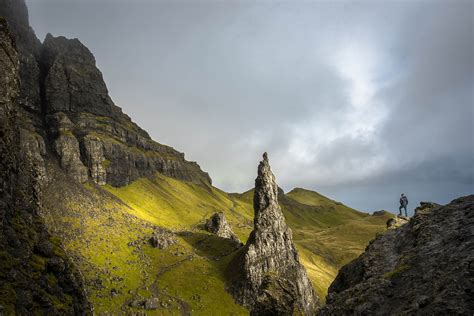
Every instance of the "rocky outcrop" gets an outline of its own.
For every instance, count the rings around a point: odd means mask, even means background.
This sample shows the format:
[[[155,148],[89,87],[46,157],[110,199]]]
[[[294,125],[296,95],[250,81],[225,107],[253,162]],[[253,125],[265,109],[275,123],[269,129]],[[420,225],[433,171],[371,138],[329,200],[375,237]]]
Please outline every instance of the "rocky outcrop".
[[[122,116],[121,109],[115,106],[108,94],[106,86],[101,73],[95,66],[95,59],[91,52],[77,39],[68,39],[62,36],[54,37],[50,34],[47,34],[42,47],[41,56],[41,65],[45,72],[44,85],[44,92],[47,106],[45,111],[49,114],[59,112],[72,113],[87,112],[95,115],[119,118]]]
[[[178,242],[174,233],[164,228],[159,227],[155,229],[155,230],[152,237],[149,240],[150,243],[152,247],[160,249],[165,249],[174,244]]]
[[[415,214],[419,213],[417,212],[422,212],[426,210],[428,210],[434,208],[436,208],[442,206],[436,203],[430,202],[422,202],[424,201],[420,202],[420,206],[418,206],[415,210]]]
[[[42,133],[37,131],[42,127],[40,88],[39,86],[40,74],[38,60],[41,44],[28,22],[28,13],[24,1],[18,1],[6,0],[0,2],[0,16],[6,19],[12,37],[15,43],[16,50],[19,63],[19,73],[20,83],[19,94],[15,101],[17,119],[16,123],[19,128],[20,136],[18,140],[22,154],[27,155],[32,163],[39,185],[47,179],[47,175],[44,160],[44,156],[46,152],[45,142]]]
[[[71,134],[61,134],[54,142],[54,148],[60,159],[60,164],[61,168],[67,172],[72,178],[82,183],[88,181],[88,172],[86,168],[80,159],[80,155],[79,144],[76,138]]]
[[[241,245],[242,243],[234,233],[231,227],[227,221],[223,212],[219,212],[212,215],[206,222],[204,226],[207,231],[212,233],[222,238],[230,239],[237,244]]]
[[[102,185],[106,184],[107,180],[107,173],[106,168],[110,162],[104,157],[104,147],[99,137],[91,134],[87,134],[83,139],[83,152],[89,169],[90,175],[93,181],[98,184]]]
[[[386,225],[387,229],[392,229],[397,228],[409,222],[409,218],[404,216],[396,216],[398,217],[391,218],[387,221]]]
[[[21,138],[25,137],[19,121],[21,119],[19,102],[23,96],[20,87],[20,75],[21,65],[14,41],[8,30],[6,20],[0,18],[0,85],[0,315],[19,315],[42,314],[47,315],[76,314],[81,315],[91,313],[80,275],[62,249],[60,240],[50,235],[38,213],[40,205],[40,188],[37,184],[38,178],[35,158],[29,154],[28,148],[22,148]]]
[[[40,72],[37,60],[39,55],[41,44],[31,27],[29,25],[28,12],[24,1],[5,0],[0,2],[0,16],[4,17],[8,22],[9,28],[15,41],[18,53],[18,57],[20,64],[19,72],[21,81],[20,92],[17,103],[29,111],[41,113],[40,89],[38,84],[39,82]]]
[[[472,297],[474,290],[474,273],[472,268],[474,249],[474,195],[456,199],[444,207],[431,203],[423,203],[415,212],[415,216],[406,224],[396,229],[391,229],[374,240],[360,257],[342,268],[330,287],[326,305],[321,311],[320,315],[385,315],[389,314],[404,315],[418,314],[427,315],[470,315],[474,309],[474,301]]]
[[[269,164],[266,152],[258,168],[258,176],[255,181],[254,206],[254,227],[243,250],[231,263],[230,267],[231,281],[228,288],[234,296],[237,302],[249,308],[254,315],[289,315],[297,313],[312,315],[315,311],[318,304],[318,299],[307,276],[306,271],[299,261],[298,253],[293,243],[291,230],[286,224],[285,219],[278,203],[278,188]]]

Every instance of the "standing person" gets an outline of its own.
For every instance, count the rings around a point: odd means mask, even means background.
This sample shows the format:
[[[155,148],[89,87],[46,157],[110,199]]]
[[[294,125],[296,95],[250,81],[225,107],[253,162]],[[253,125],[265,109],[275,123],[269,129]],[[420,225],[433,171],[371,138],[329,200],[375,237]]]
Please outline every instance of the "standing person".
[[[399,210],[400,214],[398,215],[402,216],[402,207],[405,211],[405,216],[408,217],[407,213],[407,209],[408,201],[407,197],[402,193],[399,202],[400,200],[400,205]]]

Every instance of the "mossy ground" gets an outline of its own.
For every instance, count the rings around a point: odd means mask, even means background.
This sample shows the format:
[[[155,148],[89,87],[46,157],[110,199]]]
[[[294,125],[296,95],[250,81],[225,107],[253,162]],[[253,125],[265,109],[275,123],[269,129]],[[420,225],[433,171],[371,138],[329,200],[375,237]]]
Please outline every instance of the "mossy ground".
[[[253,227],[252,190],[242,194],[228,194],[214,187],[193,184],[158,175],[148,178],[141,178],[127,186],[119,188],[89,184],[84,186],[72,184],[58,173],[57,178],[46,190],[46,220],[63,239],[65,249],[70,253],[84,275],[89,296],[97,313],[126,313],[139,310],[128,306],[137,298],[157,297],[160,302],[159,308],[147,313],[154,314],[179,314],[184,310],[196,315],[246,315],[248,311],[234,302],[232,298],[225,290],[225,269],[236,252],[232,243],[202,231],[199,226],[216,211],[223,211],[236,234],[244,243]],[[295,242],[302,261],[319,296],[324,298],[328,287],[336,275],[339,267],[357,256],[376,233],[383,230],[386,218],[370,216],[356,211],[309,191],[299,192],[291,192],[281,202],[288,224],[292,228]],[[164,250],[152,248],[146,241],[151,235],[154,225],[165,227],[177,232],[177,243]],[[137,245],[130,247],[128,243],[141,240]]]

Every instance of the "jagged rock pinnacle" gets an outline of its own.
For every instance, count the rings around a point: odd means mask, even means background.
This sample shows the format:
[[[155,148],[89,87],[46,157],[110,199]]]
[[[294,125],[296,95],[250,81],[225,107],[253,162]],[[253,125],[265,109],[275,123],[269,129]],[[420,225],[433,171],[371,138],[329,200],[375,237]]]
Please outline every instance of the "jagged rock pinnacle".
[[[264,153],[263,158],[258,167],[258,175],[255,181],[254,201],[254,229],[251,233],[242,253],[232,264],[238,271],[235,275],[234,281],[230,289],[238,302],[250,308],[252,314],[270,314],[274,315],[291,314],[298,312],[309,315],[315,311],[318,301],[304,268],[300,263],[298,254],[293,243],[291,230],[286,224],[284,216],[278,203],[278,187],[269,164],[268,155]]]

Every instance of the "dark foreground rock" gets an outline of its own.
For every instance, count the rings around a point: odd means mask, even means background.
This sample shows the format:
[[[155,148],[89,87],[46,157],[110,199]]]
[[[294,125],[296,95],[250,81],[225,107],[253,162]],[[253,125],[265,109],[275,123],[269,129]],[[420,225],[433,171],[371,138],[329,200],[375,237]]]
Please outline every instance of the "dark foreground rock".
[[[204,226],[207,231],[213,233],[219,237],[229,239],[233,241],[237,244],[241,245],[242,243],[234,233],[231,227],[227,221],[223,212],[219,212],[212,215],[206,222]]]
[[[320,315],[412,315],[416,314],[427,315],[471,315],[474,309],[474,195],[456,199],[444,207],[431,203],[422,203],[408,223],[396,229],[391,229],[374,240],[360,257],[342,268],[329,289],[326,306],[321,310]]]
[[[80,315],[92,313],[87,300],[81,277],[62,248],[61,241],[50,234],[38,212],[40,207],[39,198],[41,192],[34,164],[35,160],[22,149],[21,144],[22,131],[20,125],[19,103],[26,92],[20,90],[20,75],[21,65],[15,41],[9,30],[6,20],[0,17],[0,185],[0,315]],[[1,6],[6,5],[2,1]]]
[[[318,299],[307,276],[306,271],[299,261],[299,257],[292,240],[291,230],[286,224],[285,219],[278,203],[278,189],[265,152],[263,159],[258,166],[258,176],[255,182],[254,207],[255,214],[254,227],[243,250],[230,264],[229,271],[232,275],[229,289],[238,303],[248,307],[253,315],[290,315],[299,313],[310,315],[314,313],[318,304]]]

